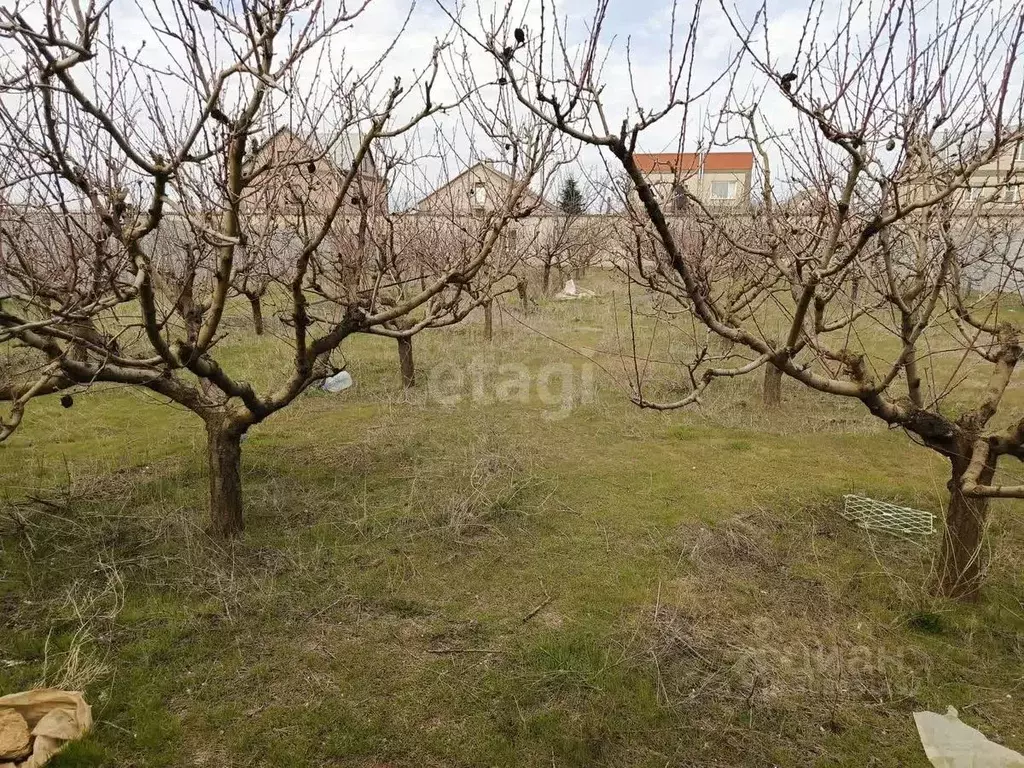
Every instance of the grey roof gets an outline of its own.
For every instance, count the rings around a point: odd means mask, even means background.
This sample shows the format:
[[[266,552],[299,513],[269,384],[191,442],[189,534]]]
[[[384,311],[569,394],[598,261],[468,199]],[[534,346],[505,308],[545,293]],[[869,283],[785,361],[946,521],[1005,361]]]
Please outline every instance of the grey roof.
[[[352,167],[353,161],[364,139],[361,134],[354,132],[344,132],[339,134],[331,133],[322,133],[317,135],[316,140],[320,147],[332,161],[339,170],[346,171]],[[368,151],[364,157],[360,170],[364,175],[376,175],[376,166],[373,156],[372,151]]]
[[[363,135],[355,131],[319,131],[311,135],[302,133],[285,126],[276,130],[261,143],[252,154],[257,155],[280,135],[287,132],[309,147],[311,156],[324,155],[340,172],[345,173],[352,167],[352,162],[363,140]],[[360,172],[368,176],[377,176],[377,171],[372,148],[364,156]]]

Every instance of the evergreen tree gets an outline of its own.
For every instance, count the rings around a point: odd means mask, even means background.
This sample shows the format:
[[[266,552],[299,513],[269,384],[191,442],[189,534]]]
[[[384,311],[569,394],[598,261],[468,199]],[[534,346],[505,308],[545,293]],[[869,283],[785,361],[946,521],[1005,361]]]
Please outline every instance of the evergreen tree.
[[[565,180],[562,185],[560,193],[559,207],[564,214],[569,215],[579,215],[584,213],[585,207],[583,196],[579,189],[576,181],[573,176],[569,176]]]

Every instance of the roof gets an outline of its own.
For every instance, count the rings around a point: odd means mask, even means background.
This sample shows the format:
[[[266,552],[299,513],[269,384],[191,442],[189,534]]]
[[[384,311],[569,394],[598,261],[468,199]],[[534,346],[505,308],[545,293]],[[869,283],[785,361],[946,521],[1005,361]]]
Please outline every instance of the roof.
[[[708,172],[725,171],[748,172],[752,170],[754,157],[752,152],[711,152],[709,153],[670,153],[636,154],[633,157],[641,173],[660,173],[691,172],[701,170],[701,160],[703,160],[703,171]]]
[[[316,142],[325,149],[327,154],[339,169],[346,171],[352,166],[355,157],[363,141],[363,137],[353,132],[347,132],[339,134],[319,134]],[[372,152],[368,149],[363,161],[361,172],[373,175],[376,171]]]
[[[470,166],[436,189],[426,195],[412,206],[412,210],[422,211],[433,199],[441,197],[461,179],[475,170],[479,169],[498,178],[503,182],[509,184],[515,184],[517,180],[494,167],[494,161],[486,160],[481,160]],[[534,213],[553,213],[555,209],[542,195],[537,194],[534,190],[527,188],[524,193],[524,198],[530,206],[535,208]]]
[[[341,174],[347,173],[364,137],[354,132],[333,133],[329,132],[320,132],[310,136],[302,136],[284,125],[259,144],[250,154],[249,162],[280,138],[287,137],[307,147],[312,156],[325,156]],[[376,176],[376,167],[372,150],[368,150],[363,159],[360,173],[369,176]]]

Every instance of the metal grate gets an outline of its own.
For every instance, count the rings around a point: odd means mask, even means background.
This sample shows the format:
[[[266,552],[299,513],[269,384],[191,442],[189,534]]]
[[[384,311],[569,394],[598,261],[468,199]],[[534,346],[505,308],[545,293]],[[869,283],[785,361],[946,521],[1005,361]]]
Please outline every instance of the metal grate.
[[[840,514],[846,519],[867,530],[877,530],[898,534],[927,535],[935,532],[934,515],[929,512],[905,507],[856,495],[844,495],[844,505]]]

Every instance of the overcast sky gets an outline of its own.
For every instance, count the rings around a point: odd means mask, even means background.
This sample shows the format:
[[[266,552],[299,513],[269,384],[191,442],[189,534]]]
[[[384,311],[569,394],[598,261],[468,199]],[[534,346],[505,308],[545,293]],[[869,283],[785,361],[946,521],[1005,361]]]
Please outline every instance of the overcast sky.
[[[690,5],[673,6],[653,0],[610,0],[602,36],[604,101],[610,123],[617,126],[625,118],[636,119],[634,97],[645,109],[661,108],[668,98],[670,31],[676,29],[675,56],[676,62],[693,9]],[[465,40],[453,32],[451,16],[456,15],[469,32],[481,37],[505,6],[487,2],[458,5],[449,0],[422,0],[414,5],[399,47],[385,64],[386,73],[407,76],[422,67],[436,40],[452,39],[451,57],[462,56]],[[502,158],[502,147],[494,144],[463,110],[455,116],[439,116],[415,135],[419,151],[430,156],[418,165],[422,176],[414,186],[431,187],[459,173],[469,163],[483,157]],[[375,0],[352,25],[351,32],[341,36],[348,59],[357,68],[375,60],[396,34],[410,7],[404,0]],[[708,2],[702,9],[694,66],[693,89],[699,90],[719,77],[739,50],[739,41],[720,6]],[[521,25],[533,41],[540,32],[542,6],[547,12],[546,29],[550,37],[552,12],[562,22],[571,56],[579,52],[587,39],[596,8],[593,0],[564,0],[553,7],[550,2],[516,2],[506,33]],[[690,112],[688,134],[681,140],[681,109],[642,134],[640,149],[648,152],[693,151],[710,140],[705,125],[716,117],[726,95],[724,82]],[[767,30],[773,54],[783,61],[792,63],[808,7],[797,0],[772,3]],[[604,165],[612,158],[570,141],[563,149],[575,158],[548,186],[557,188],[557,181],[568,172],[603,180],[608,175]],[[739,98],[761,103],[766,109],[778,109],[784,103],[774,87],[748,69],[732,84]],[[465,52],[478,82],[493,80],[498,74],[496,63],[470,43]],[[749,1],[732,7],[734,17],[750,22],[758,7]],[[732,143],[723,131],[714,136],[720,146],[746,150],[748,145]],[[482,100],[498,100],[498,89],[494,86],[480,95]],[[451,90],[441,87],[441,94],[453,95]]]
[[[281,86],[294,95],[321,86],[331,78],[370,70],[401,32],[398,42],[379,68],[374,93],[377,99],[397,75],[408,85],[423,71],[437,42],[449,42],[434,99],[452,99],[461,89],[451,82],[452,67],[471,73],[478,83],[493,81],[498,74],[495,61],[453,29],[452,14],[472,33],[482,38],[505,7],[490,3],[458,5],[451,0],[370,0],[368,7],[317,56],[307,55],[295,79]],[[610,124],[636,118],[634,98],[646,109],[662,108],[668,96],[671,31],[677,31],[672,56],[678,61],[693,6],[673,7],[662,0],[610,0],[601,40],[603,103]],[[172,74],[184,58],[178,43],[153,29],[161,25],[153,8],[169,9],[165,0],[114,0],[111,9],[115,46],[152,67],[150,80],[116,83],[125,96],[125,112],[115,118],[140,141],[147,142],[154,131],[141,105],[148,99],[159,103],[160,120],[183,127],[197,111],[198,96]],[[639,150],[658,152],[714,147],[748,148],[730,141],[730,130],[710,131],[730,89],[732,106],[756,104],[779,135],[795,129],[800,120],[774,83],[749,64],[739,68],[733,80],[722,83],[692,109],[684,132],[680,109],[642,134]],[[489,140],[468,108],[430,119],[413,135],[401,139],[409,156],[421,158],[396,194],[404,202],[429,190],[484,156],[500,160],[503,147]],[[829,86],[827,81],[805,83],[806,53],[798,55],[809,0],[771,0],[764,25],[755,33],[755,47],[762,56],[767,47],[777,71],[797,70],[801,94]],[[506,32],[523,25],[532,44],[540,37],[542,8],[547,10],[544,25],[550,41],[553,12],[563,25],[569,57],[578,57],[586,41],[595,10],[594,0],[563,0],[557,4],[515,0]],[[710,1],[703,6],[695,49],[692,87],[698,92],[728,69],[741,44],[720,4]],[[887,1],[860,1],[849,25],[854,39],[867,46],[867,31],[879,22],[893,23],[895,15]],[[561,149],[574,160],[568,167],[578,175],[604,178],[607,156],[569,141]],[[851,5],[821,0],[816,13],[822,45],[833,41]],[[919,34],[924,36],[955,3],[971,6],[974,0],[916,0]],[[974,10],[992,23],[1021,11],[1023,0],[977,0]],[[319,98],[313,115],[322,130],[338,122],[340,100]],[[300,130],[311,122],[297,109],[282,109],[265,123],[265,132],[290,122]],[[494,84],[478,93],[476,114],[511,94]],[[759,7],[750,0],[728,5],[728,15],[745,23],[752,22]],[[402,105],[401,115],[412,114],[422,103],[421,94],[413,88]],[[998,50],[1002,42],[994,37],[976,50],[964,50],[963,58],[984,58],[984,48]],[[7,42],[6,76],[20,68],[19,58]],[[38,20],[41,5],[36,0],[23,4],[27,18]],[[952,110],[970,108],[951,90]],[[981,65],[995,73],[1001,64],[998,57]],[[236,0],[213,0],[228,11]],[[516,107],[517,120],[528,123],[523,109]],[[224,56],[226,46],[218,45],[215,55]],[[898,34],[908,38],[905,21]],[[104,74],[101,56],[95,71]],[[329,7],[340,0],[324,0]]]

